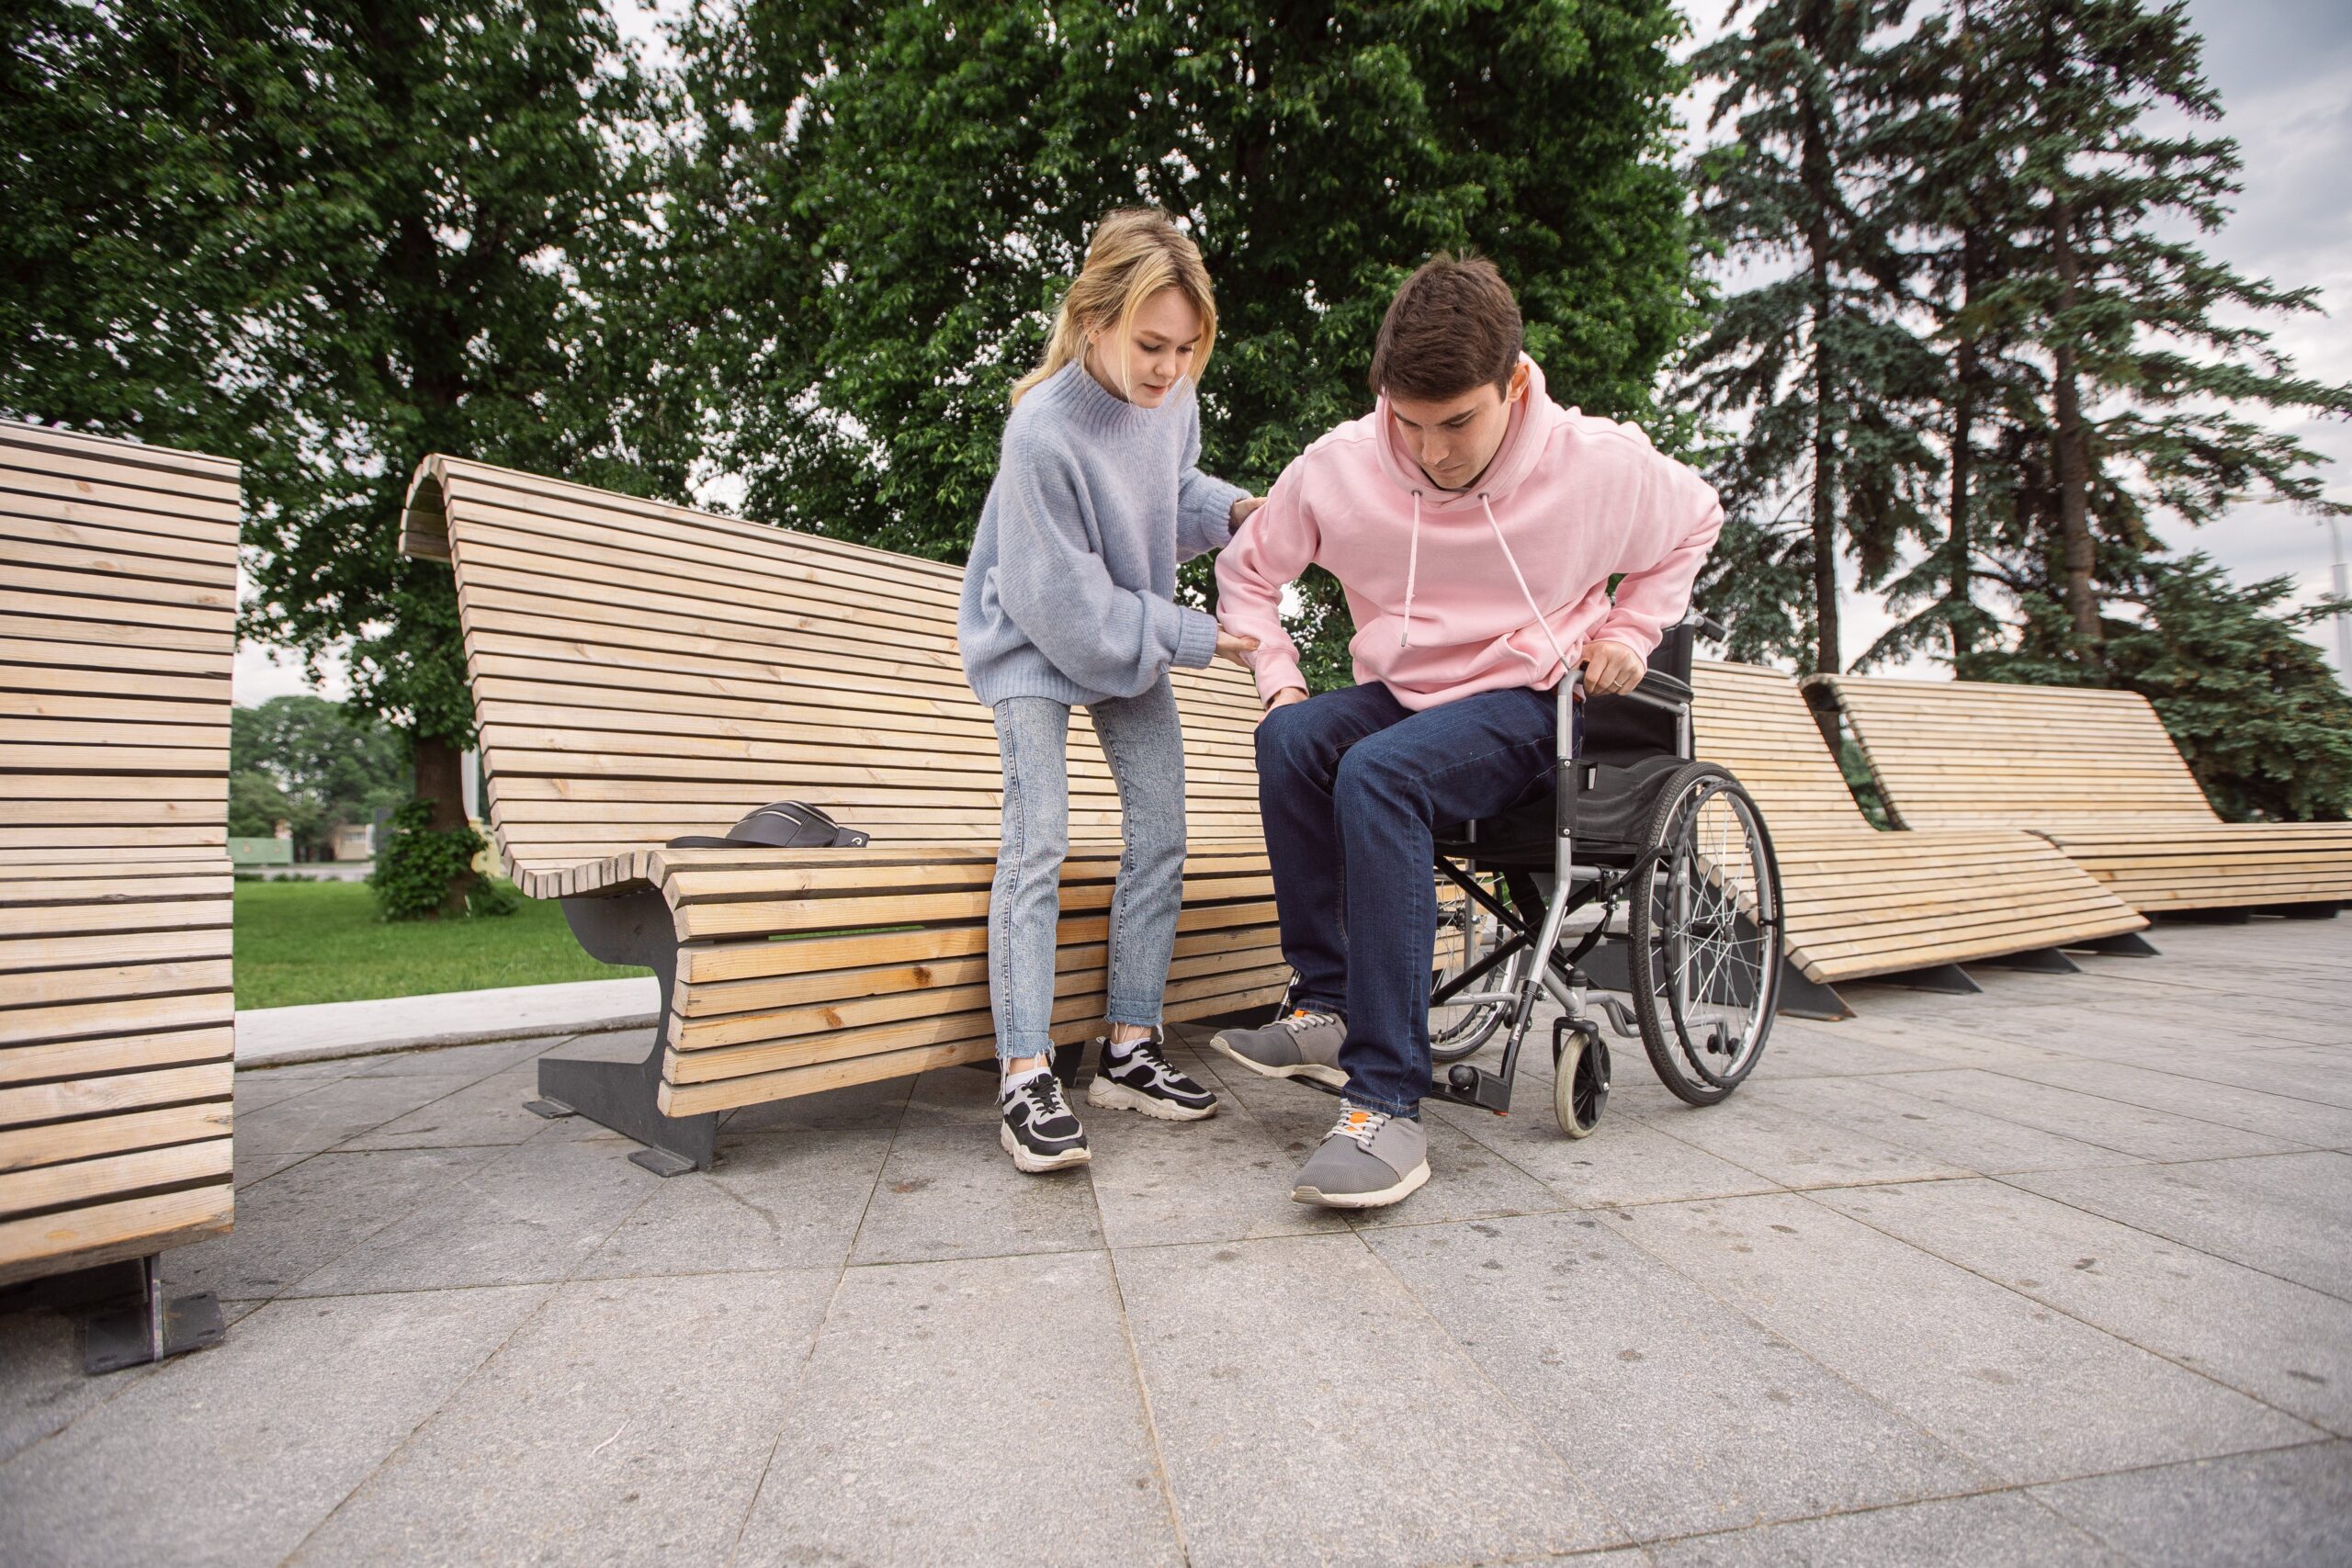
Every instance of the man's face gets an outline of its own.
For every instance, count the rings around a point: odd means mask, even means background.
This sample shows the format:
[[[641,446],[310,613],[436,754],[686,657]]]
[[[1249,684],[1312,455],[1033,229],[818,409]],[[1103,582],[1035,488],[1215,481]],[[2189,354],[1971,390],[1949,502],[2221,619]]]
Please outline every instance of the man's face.
[[[1442,400],[1419,400],[1391,393],[1388,403],[1401,446],[1436,486],[1448,491],[1468,490],[1489,466],[1507,434],[1511,406],[1524,395],[1528,376],[1523,363],[1514,369],[1507,390],[1487,382],[1467,392]]]

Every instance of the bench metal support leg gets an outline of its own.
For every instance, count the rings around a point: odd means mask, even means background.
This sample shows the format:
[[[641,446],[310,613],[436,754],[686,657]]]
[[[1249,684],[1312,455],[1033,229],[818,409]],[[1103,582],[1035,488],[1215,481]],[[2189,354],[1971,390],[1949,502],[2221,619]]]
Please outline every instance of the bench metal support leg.
[[[1809,979],[1794,963],[1783,957],[1779,985],[1777,1012],[1808,1020],[1838,1021],[1854,1017],[1854,1012],[1832,986]],[[1628,945],[1622,941],[1610,939],[1597,945],[1577,965],[1592,986],[1601,990],[1630,994],[1633,987],[1628,975]]]
[[[648,1146],[628,1156],[635,1163],[665,1177],[710,1168],[715,1157],[717,1112],[680,1118],[665,1115],[659,1108],[667,1021],[675,983],[677,948],[673,914],[658,891],[650,888],[617,897],[565,898],[560,901],[568,922],[588,954],[606,963],[650,966],[654,970],[664,1009],[642,1061],[601,1061],[544,1055],[537,1061],[540,1099],[528,1107],[543,1116],[579,1114]]]
[[[2152,957],[2161,956],[2160,952],[2142,932],[2132,931],[2066,943],[2075,950],[2118,956]]]
[[[1855,1017],[1854,1011],[1832,986],[1808,978],[1793,963],[1784,959],[1780,984],[1778,1011],[1803,1019],[1837,1021]]]
[[[1976,965],[2043,973],[2066,975],[2081,973],[2080,967],[2057,948],[2052,947],[1972,960]]]
[[[130,1271],[115,1305],[88,1316],[83,1326],[84,1364],[86,1374],[96,1376],[156,1361],[216,1343],[226,1337],[220,1303],[211,1292],[165,1299],[157,1254],[109,1267]]]
[[[1982,989],[1958,964],[1941,964],[1872,976],[1882,982],[1908,988],[1954,995],[1980,994]]]
[[[2266,907],[2257,912],[2289,919],[2323,920],[2335,919],[2340,905],[2332,901],[2311,901]]]

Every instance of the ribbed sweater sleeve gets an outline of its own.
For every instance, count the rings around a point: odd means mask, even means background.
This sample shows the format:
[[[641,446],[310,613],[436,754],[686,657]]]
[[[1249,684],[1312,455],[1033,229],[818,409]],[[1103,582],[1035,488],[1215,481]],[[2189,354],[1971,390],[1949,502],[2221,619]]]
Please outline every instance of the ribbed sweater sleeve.
[[[1248,494],[1245,490],[1203,472],[1198,467],[1201,446],[1197,398],[1187,398],[1185,404],[1186,426],[1179,487],[1177,559],[1181,562],[1226,546],[1231,535],[1230,513],[1234,504]]]
[[[1217,626],[1213,617],[1148,592],[1118,587],[1087,537],[1074,467],[1066,453],[1033,431],[1007,431],[999,477],[1001,537],[996,569],[999,600],[1014,626],[1063,676],[1083,687],[1125,697],[1148,690],[1171,666],[1204,668],[1213,656]]]

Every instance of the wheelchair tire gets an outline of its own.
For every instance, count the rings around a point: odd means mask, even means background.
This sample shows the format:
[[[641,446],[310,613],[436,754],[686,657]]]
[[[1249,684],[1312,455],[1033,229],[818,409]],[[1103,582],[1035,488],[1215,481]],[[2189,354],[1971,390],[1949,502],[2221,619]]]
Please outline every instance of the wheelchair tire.
[[[1555,1067],[1554,1106],[1562,1132],[1571,1139],[1583,1139],[1597,1130],[1610,1090],[1610,1057],[1607,1044],[1596,1036],[1588,1043],[1584,1036],[1571,1033]]]
[[[1778,866],[1759,808],[1728,769],[1697,761],[1677,770],[1659,791],[1645,839],[1645,852],[1658,857],[1647,886],[1630,889],[1628,931],[1632,1001],[1646,1053],[1665,1087],[1688,1103],[1718,1102],[1735,1089],[1760,1059],[1774,1017],[1784,947]],[[1725,1039],[1728,1021],[1737,1022],[1737,1038]]]

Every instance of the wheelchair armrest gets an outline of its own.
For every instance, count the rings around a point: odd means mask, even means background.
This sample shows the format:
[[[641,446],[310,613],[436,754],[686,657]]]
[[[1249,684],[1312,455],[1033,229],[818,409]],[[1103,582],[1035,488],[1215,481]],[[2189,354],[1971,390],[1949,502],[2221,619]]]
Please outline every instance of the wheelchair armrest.
[[[1690,684],[1663,671],[1650,670],[1633,690],[1617,694],[1622,698],[1644,703],[1671,713],[1679,714],[1692,703],[1695,692]]]

